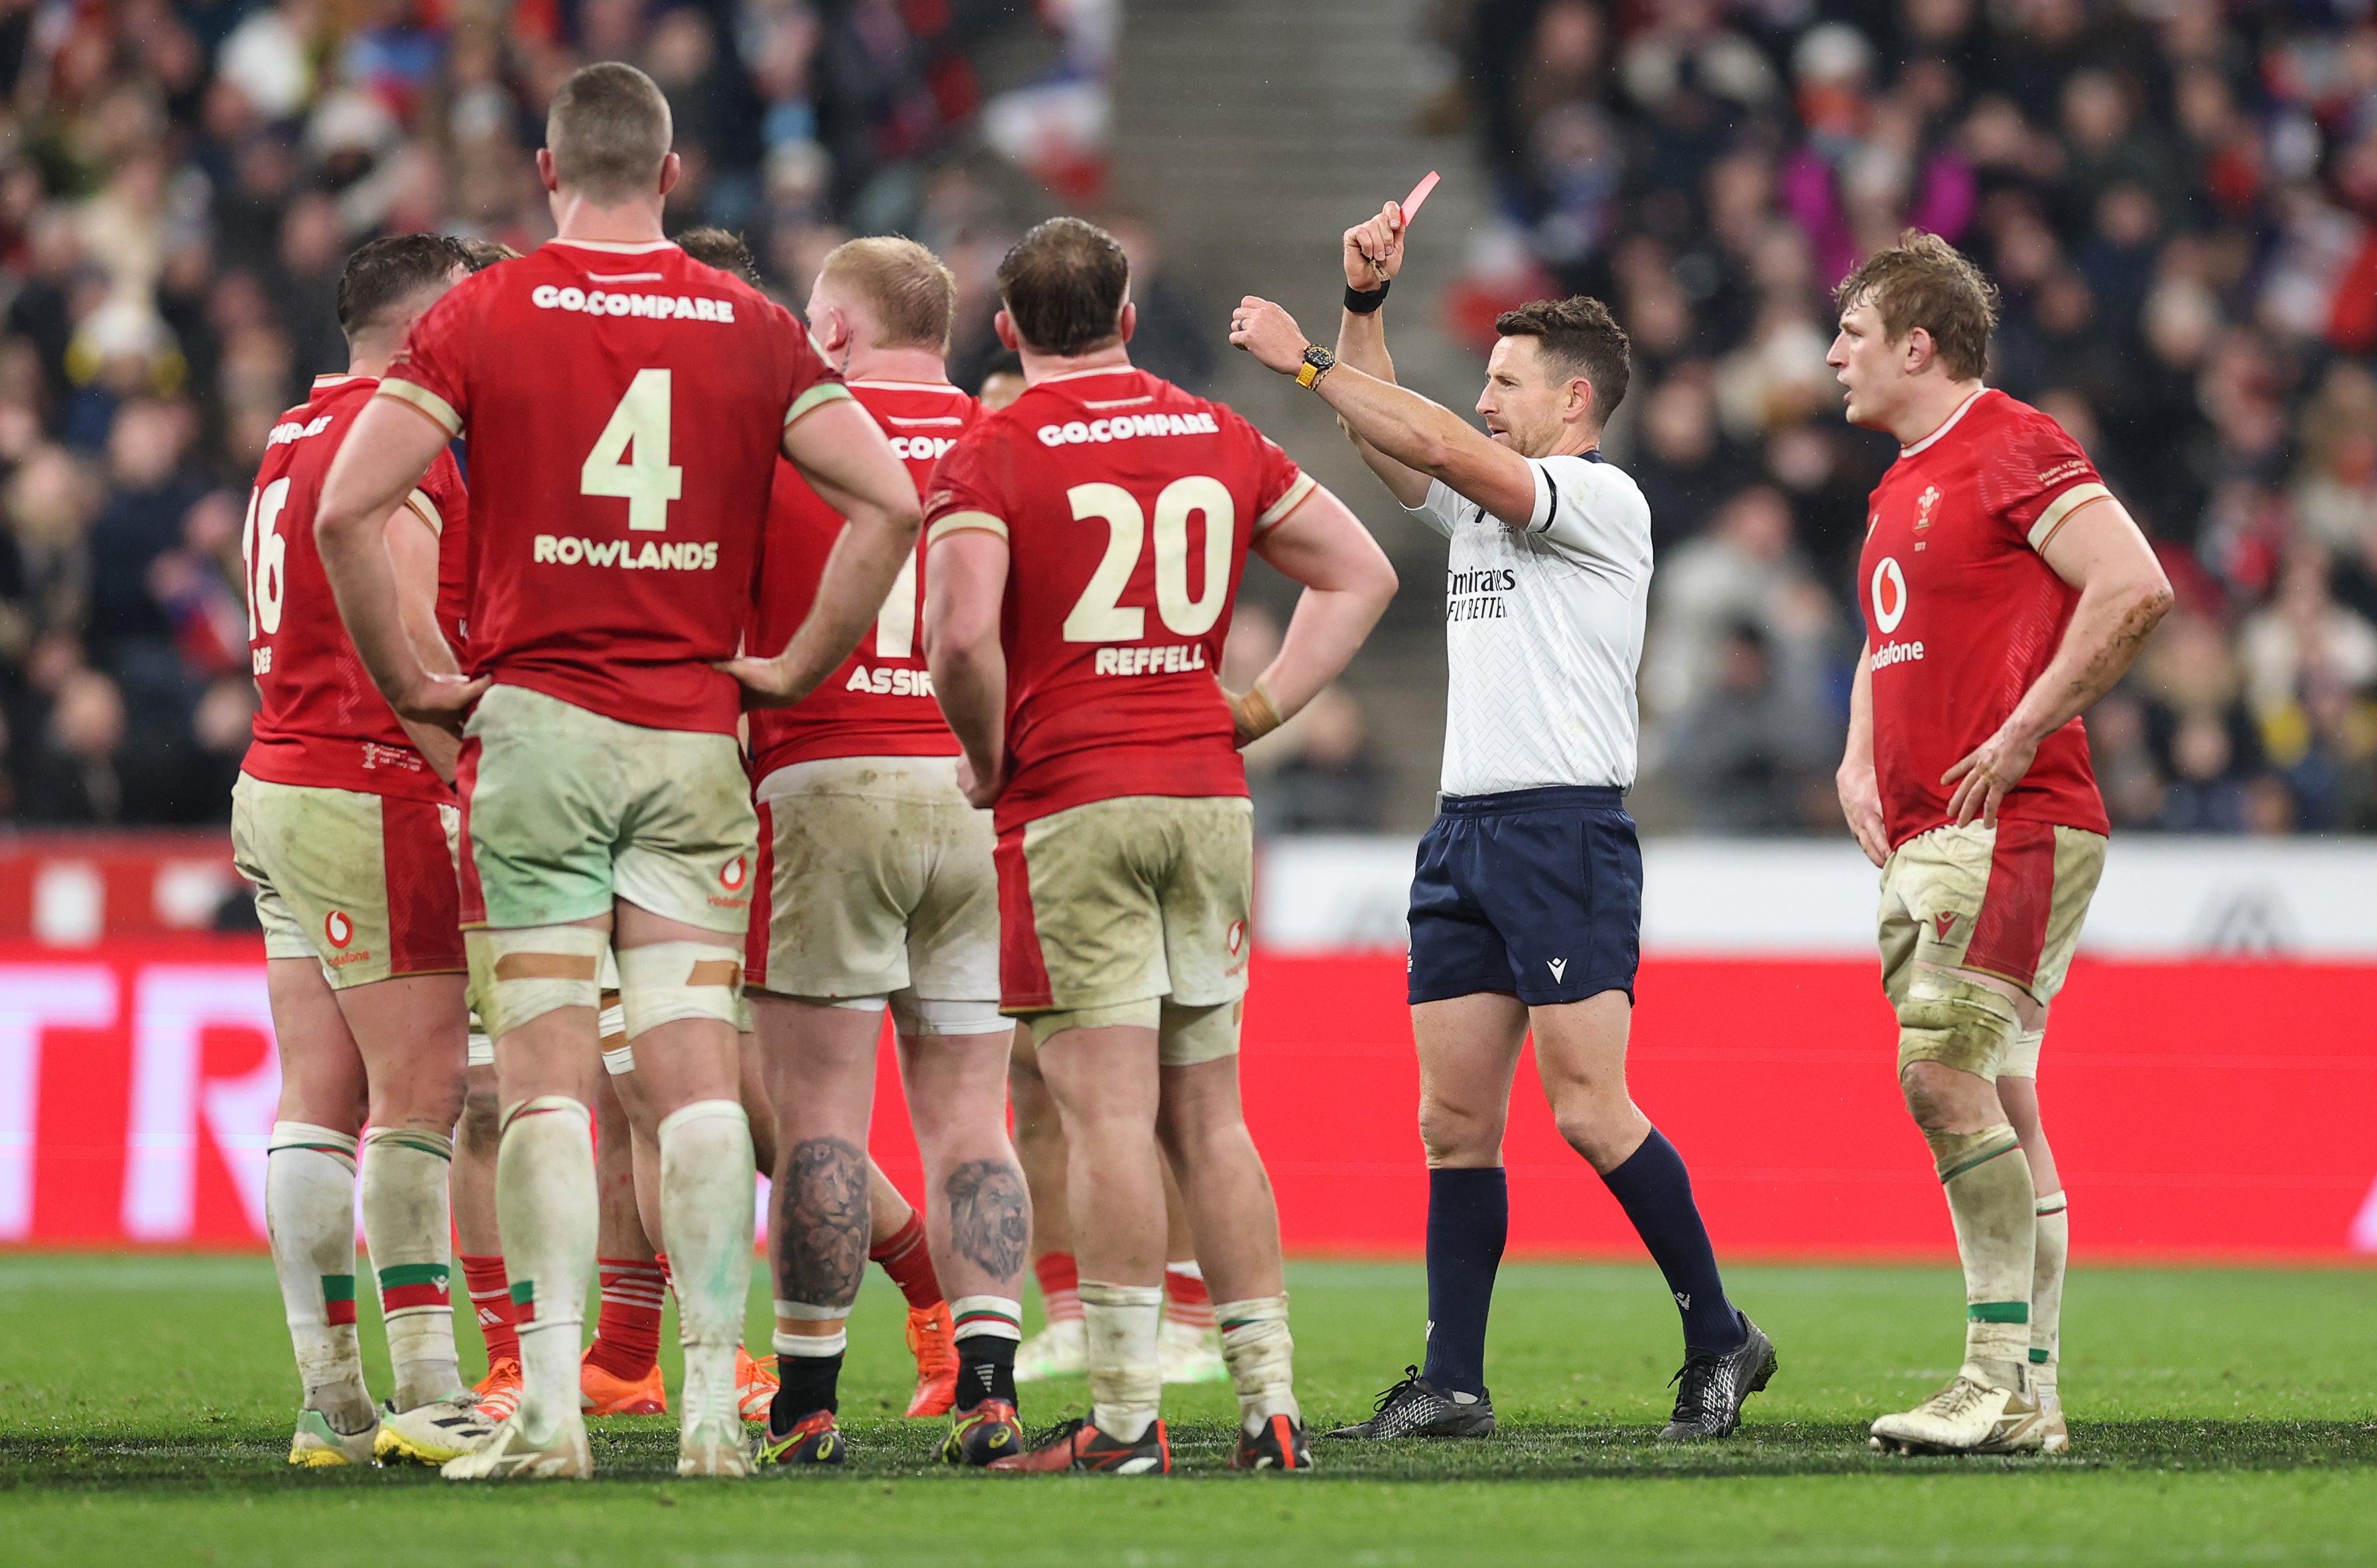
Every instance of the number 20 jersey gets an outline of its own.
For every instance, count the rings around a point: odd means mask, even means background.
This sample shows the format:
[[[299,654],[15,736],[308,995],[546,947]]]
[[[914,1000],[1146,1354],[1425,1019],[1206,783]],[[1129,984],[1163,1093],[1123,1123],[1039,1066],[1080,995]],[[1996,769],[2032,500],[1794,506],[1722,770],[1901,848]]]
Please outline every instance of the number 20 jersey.
[[[400,799],[445,802],[451,793],[421,756],[378,693],[345,630],[315,542],[314,526],[322,486],[334,457],[378,383],[365,376],[317,376],[308,403],[284,412],[269,433],[243,529],[243,554],[247,579],[251,661],[260,698],[242,770],[269,783],[346,790]],[[441,561],[457,552],[466,496],[451,452],[440,453],[395,520],[439,530]]]
[[[2040,552],[2071,515],[2110,493],[2080,447],[2050,417],[1994,389],[1982,389],[1931,435],[1905,448],[1874,490],[1858,578],[1870,654],[1874,756],[1887,836],[1893,847],[1945,824],[1953,789],[1941,777],[1995,733],[2053,659],[2080,596],[2049,567]],[[2031,767],[2001,804],[2001,817],[2108,833],[2082,721],[2076,717],[2042,741]]]
[[[829,399],[848,396],[792,315],[738,279],[693,260],[673,243],[599,244],[558,240],[463,280],[421,318],[379,388],[467,440],[472,476],[469,636],[471,670],[640,728],[734,733],[741,705],[736,683],[711,666],[738,653],[750,613],[753,577],[784,428]]]
[[[862,756],[950,756],[960,750],[933,696],[923,650],[924,540],[911,563],[896,578],[878,618],[851,656],[808,696],[793,707],[755,710],[750,716],[751,773],[756,779],[799,762]],[[781,650],[809,613],[828,558],[844,523],[786,460],[779,463],[750,642],[754,651],[770,656]],[[851,395],[873,414],[923,496],[940,459],[979,416],[976,400],[952,385],[860,380],[850,384]]]
[[[1001,631],[1007,667],[1008,783],[994,810],[999,832],[1080,804],[1123,796],[1244,796],[1247,783],[1216,671],[1248,548],[1308,495],[1314,484],[1285,454],[1234,411],[1129,366],[1072,373],[1036,383],[1009,408],[986,416],[944,457],[925,506],[928,542],[971,529],[1003,534],[1011,552]]]

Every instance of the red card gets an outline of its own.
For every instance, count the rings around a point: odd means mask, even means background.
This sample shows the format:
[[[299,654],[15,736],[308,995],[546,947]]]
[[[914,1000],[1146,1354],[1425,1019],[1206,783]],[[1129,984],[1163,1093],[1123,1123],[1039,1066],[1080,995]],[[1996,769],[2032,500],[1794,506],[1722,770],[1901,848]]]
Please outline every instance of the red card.
[[[1408,226],[1439,182],[1439,174],[1432,170],[1414,188],[1400,208],[1404,225]]]

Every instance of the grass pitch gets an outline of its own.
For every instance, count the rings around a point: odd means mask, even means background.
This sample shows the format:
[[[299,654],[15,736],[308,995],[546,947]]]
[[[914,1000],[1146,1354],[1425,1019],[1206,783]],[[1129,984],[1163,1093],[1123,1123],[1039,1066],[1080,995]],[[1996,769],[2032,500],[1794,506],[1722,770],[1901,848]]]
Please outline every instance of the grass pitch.
[[[1319,1446],[1324,1469],[1308,1479],[1224,1473],[1232,1404],[1225,1384],[1166,1392],[1182,1472],[1167,1481],[951,1474],[931,1461],[941,1425],[897,1420],[909,1384],[894,1292],[872,1280],[857,1312],[842,1408],[854,1458],[841,1474],[778,1473],[744,1484],[680,1482],[665,1418],[596,1422],[596,1484],[451,1488],[426,1472],[293,1471],[283,1461],[296,1395],[269,1265],[257,1258],[15,1256],[0,1255],[0,1554],[10,1564],[395,1562],[519,1568],[629,1561],[687,1568],[895,1562],[1166,1565],[1264,1560],[1368,1565],[1535,1562],[1694,1564],[2377,1562],[2377,1272],[2078,1270],[2071,1282],[2064,1382],[2076,1447],[2071,1458],[1969,1461],[1887,1459],[1864,1447],[1863,1422],[1929,1393],[1956,1356],[1961,1289],[1950,1268],[1734,1269],[1728,1284],[1778,1343],[1782,1369],[1735,1441],[1680,1451],[1653,1442],[1678,1354],[1675,1314],[1649,1267],[1513,1265],[1503,1273],[1488,1362],[1503,1433],[1487,1442]],[[1313,1264],[1294,1267],[1300,1391],[1316,1427],[1357,1415],[1416,1353],[1424,1295],[1416,1265]],[[1025,1387],[1026,1418],[1035,1428],[1082,1409],[1087,1390],[1077,1381]],[[376,1389],[387,1381],[367,1305],[364,1336]]]

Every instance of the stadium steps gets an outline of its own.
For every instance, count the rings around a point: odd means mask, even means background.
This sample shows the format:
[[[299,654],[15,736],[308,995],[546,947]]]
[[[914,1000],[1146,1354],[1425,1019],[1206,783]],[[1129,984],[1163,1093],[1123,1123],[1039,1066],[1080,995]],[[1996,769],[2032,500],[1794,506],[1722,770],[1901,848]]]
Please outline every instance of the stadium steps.
[[[1464,410],[1479,388],[1483,361],[1437,330],[1433,300],[1460,267],[1490,210],[1489,189],[1468,135],[1432,138],[1413,129],[1419,107],[1443,85],[1451,65],[1426,36],[1428,0],[1139,0],[1127,8],[1116,99],[1117,186],[1158,231],[1172,275],[1208,303],[1217,338],[1226,333],[1226,307],[1247,292],[1279,300],[1317,339],[1333,341],[1343,285],[1338,255],[1342,231],[1436,168],[1445,176],[1415,228],[1414,249],[1389,309],[1399,378]],[[1245,413],[1361,514],[1393,557],[1405,587],[1345,680],[1368,713],[1376,749],[1395,768],[1392,825],[1415,827],[1431,815],[1443,719],[1442,542],[1402,513],[1348,447],[1325,406],[1287,380],[1226,353],[1215,394]],[[1248,594],[1284,612],[1293,598],[1287,584],[1260,566],[1248,576]]]

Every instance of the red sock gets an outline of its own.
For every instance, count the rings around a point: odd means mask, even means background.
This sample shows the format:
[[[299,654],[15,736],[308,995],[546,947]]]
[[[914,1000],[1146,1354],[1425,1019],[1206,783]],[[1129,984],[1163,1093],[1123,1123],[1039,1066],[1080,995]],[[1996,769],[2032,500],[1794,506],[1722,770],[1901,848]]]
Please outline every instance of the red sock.
[[[880,1265],[902,1292],[912,1310],[928,1309],[944,1300],[929,1255],[922,1211],[912,1210],[909,1219],[896,1233],[878,1241],[869,1249],[869,1259]]]
[[[1045,1320],[1051,1324],[1080,1321],[1083,1317],[1079,1294],[1079,1273],[1076,1259],[1072,1253],[1053,1252],[1042,1254],[1034,1260],[1033,1266],[1043,1297]]]
[[[666,1273],[657,1263],[606,1258],[598,1260],[601,1303],[595,1336],[585,1359],[615,1376],[632,1383],[649,1375],[657,1362]]]
[[[1214,1328],[1215,1320],[1209,1289],[1202,1277],[1200,1265],[1192,1262],[1166,1264],[1165,1281],[1166,1296],[1165,1319],[1200,1331]]]
[[[517,1310],[510,1299],[505,1262],[501,1255],[460,1255],[468,1293],[484,1339],[490,1365],[506,1359],[519,1360],[520,1353],[515,1314]]]

